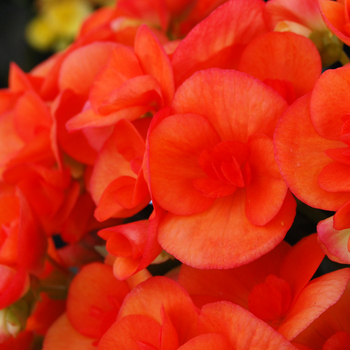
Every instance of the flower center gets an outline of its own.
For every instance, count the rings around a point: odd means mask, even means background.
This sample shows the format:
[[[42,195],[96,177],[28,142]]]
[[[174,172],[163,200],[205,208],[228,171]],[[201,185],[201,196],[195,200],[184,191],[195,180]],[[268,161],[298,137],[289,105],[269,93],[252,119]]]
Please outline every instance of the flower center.
[[[207,177],[194,180],[193,183],[194,187],[204,195],[209,197],[216,198],[227,196],[235,192],[237,188],[242,188],[249,184],[251,177],[251,170],[248,162],[247,161],[250,153],[247,144],[236,141],[224,141],[215,146],[212,150],[204,149],[199,158],[199,164],[206,174]]]
[[[291,301],[291,291],[288,283],[284,280],[274,275],[270,275],[265,279],[265,283],[256,284],[249,295],[248,303],[249,311],[259,318],[268,323],[273,327],[277,327],[283,317],[290,307]]]

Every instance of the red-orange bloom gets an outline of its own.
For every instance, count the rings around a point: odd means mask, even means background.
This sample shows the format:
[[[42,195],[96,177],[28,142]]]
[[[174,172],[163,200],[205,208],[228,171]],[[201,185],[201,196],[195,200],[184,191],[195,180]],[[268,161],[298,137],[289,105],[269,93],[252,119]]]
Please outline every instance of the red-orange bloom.
[[[348,2],[343,0],[332,1],[326,0],[319,0],[319,4],[321,8],[321,12],[325,21],[330,30],[342,41],[346,44],[350,46],[350,7]]]
[[[311,281],[310,280],[324,257],[324,254],[317,243],[317,236],[315,234],[301,240],[297,245],[291,247],[284,241],[273,250],[257,260],[249,264],[229,270],[196,270],[185,265],[180,268],[179,283],[184,286],[198,306],[217,300],[227,300],[235,303],[247,309],[261,319],[269,324],[288,339],[292,340],[306,327],[340,298],[350,278],[350,270],[346,269],[327,274]]]
[[[350,75],[350,67],[346,66],[335,70],[328,70],[319,78],[311,95],[300,99],[291,106],[285,113],[276,129],[275,140],[276,158],[278,162],[283,176],[292,192],[300,199],[308,205],[327,210],[338,211],[334,217],[333,225],[335,230],[344,230],[350,227],[349,213],[350,188],[349,183],[350,169],[349,150],[350,122],[349,118],[350,106],[348,97],[349,91],[348,79]],[[348,242],[349,232],[343,232],[337,236],[333,234],[334,231],[327,220],[319,226],[319,236],[330,256],[334,256],[343,261],[350,262],[350,254],[348,250]],[[328,87],[332,85],[332,91]]]
[[[286,106],[285,101],[273,90],[252,77],[240,72],[215,69],[211,69],[196,73],[176,91],[170,117],[160,113],[151,126],[148,143],[148,155],[151,191],[154,198],[160,206],[168,212],[160,223],[158,237],[160,243],[165,250],[187,264],[203,268],[228,268],[249,262],[268,252],[282,240],[293,220],[295,203],[288,192],[287,187],[280,175],[273,153],[272,137],[276,123]]]
[[[119,314],[118,319],[104,335],[99,344],[98,350],[116,349],[171,350],[213,350],[218,348],[226,350],[271,349],[295,349],[286,339],[266,324],[239,306],[228,302],[215,303],[204,306],[200,312],[195,307],[185,290],[173,281],[163,277],[154,277],[140,285],[126,297]]]
[[[67,313],[61,316],[53,325],[49,330],[45,339],[44,350],[55,349],[96,349],[97,342],[113,323],[116,319],[124,298],[135,285],[148,278],[149,274],[145,271],[143,272],[132,281],[119,281],[114,277],[110,266],[99,263],[94,263],[84,266],[71,283],[67,300]]]

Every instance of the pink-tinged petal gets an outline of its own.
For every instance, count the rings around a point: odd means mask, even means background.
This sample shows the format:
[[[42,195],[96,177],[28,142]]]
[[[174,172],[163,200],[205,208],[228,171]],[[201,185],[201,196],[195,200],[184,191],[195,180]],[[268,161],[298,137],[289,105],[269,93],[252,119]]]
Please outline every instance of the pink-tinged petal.
[[[59,147],[63,149],[67,154],[82,163],[93,165],[96,158],[96,152],[89,144],[84,134],[80,131],[70,134],[65,127],[66,122],[71,118],[80,113],[86,100],[80,96],[75,94],[70,90],[64,90],[57,98],[54,102],[52,108],[52,113],[54,117],[56,125],[55,138],[59,144]]]
[[[130,315],[125,317],[112,325],[108,331],[104,335],[100,341],[98,347],[99,350],[108,350],[112,349],[119,350],[148,350],[159,349],[159,340],[160,324],[150,317],[138,314],[136,315]]]
[[[339,140],[341,135],[341,131],[343,124],[342,116],[350,112],[350,102],[348,98],[348,94],[350,87],[350,82],[349,78],[350,74],[350,66],[345,66],[337,69],[325,71],[316,83],[312,95],[310,105],[310,110],[312,123],[317,132],[324,138],[334,140]],[[327,147],[330,148],[337,148],[344,147],[344,143],[336,147]],[[332,86],[332,90],[329,90],[329,86]]]
[[[230,301],[243,307],[248,309],[248,297],[250,292],[256,285],[264,282],[267,276],[272,275],[278,276],[279,272],[279,267],[285,256],[289,252],[291,248],[287,242],[283,241],[271,251],[249,264],[226,270],[209,270],[195,269],[183,264],[179,274],[179,282],[188,292],[192,296],[205,295],[219,298],[219,300],[225,300]]]
[[[107,61],[112,51],[118,44],[109,43],[96,42],[77,49],[68,55],[62,63],[59,79],[59,84],[60,90],[69,89],[79,95],[83,95],[87,96],[89,90],[93,83],[96,76]]]
[[[218,350],[216,349],[225,350],[234,350],[234,349],[229,342],[225,337],[219,334],[213,333],[203,334],[195,337],[190,340],[180,347],[179,346],[178,350]]]
[[[161,87],[156,79],[149,75],[142,75],[127,80],[119,87],[111,91],[106,97],[102,104],[98,108],[98,112],[103,115],[107,115],[125,108],[136,107],[148,107],[148,111],[152,111],[164,107],[164,102],[162,96]]]
[[[345,30],[348,23],[345,14],[347,11],[345,7],[345,4],[340,1],[319,0],[320,9],[324,20],[330,30],[342,41],[347,45],[350,45],[349,30]]]
[[[350,228],[350,201],[346,203],[343,206],[338,209],[333,218],[334,218],[333,225],[334,229],[339,230]]]
[[[260,226],[265,225],[275,217],[280,210],[287,192],[287,186],[281,176],[276,162],[274,156],[272,140],[264,135],[256,134],[250,137],[248,144],[250,148],[250,156],[248,160],[252,175],[250,183],[246,187],[246,201],[245,212],[247,217],[251,223]]]
[[[101,115],[93,111],[93,109],[89,109],[85,110],[68,121],[66,125],[68,131],[80,130],[84,128],[95,127],[110,126],[116,124],[120,119],[134,120],[140,117],[149,111],[149,106],[137,106],[135,107],[123,108],[123,109],[112,113],[108,115]]]
[[[311,279],[321,263],[325,255],[322,250],[317,241],[317,234],[312,234],[299,241],[286,255],[280,267],[280,271],[279,276],[289,283],[292,294],[292,301],[297,298],[300,292]]]
[[[323,350],[342,350],[350,348],[350,336],[348,333],[341,331],[343,332],[338,332],[326,341],[322,349]]]
[[[126,282],[117,280],[113,275],[112,269],[110,266],[99,263],[93,263],[83,267],[73,280],[70,287],[67,302],[67,316],[73,327],[83,335],[92,338],[97,339],[101,337],[101,326],[102,318],[107,312],[114,311],[116,316],[125,296],[129,293],[129,288]]]
[[[203,196],[193,185],[193,180],[206,177],[205,173],[198,164],[198,160],[201,153],[204,149],[214,147],[220,140],[215,131],[207,120],[199,115],[188,114],[170,116],[162,121],[150,131],[149,140],[149,167],[151,178],[152,194],[161,207],[174,213],[185,215],[201,212],[211,206],[215,199]]]
[[[277,330],[280,333],[290,340],[294,339],[295,337],[330,307],[337,302],[343,293],[350,278],[350,269],[344,269],[332,272],[313,280],[302,290],[293,306],[292,306]]]
[[[350,252],[349,247],[350,233],[350,229],[336,230],[333,226],[333,217],[331,217],[322,221],[318,224],[317,229],[319,239],[322,244],[322,248],[330,259],[337,262],[342,263],[350,264]]]
[[[262,350],[289,349],[296,349],[293,345],[280,334],[264,322],[257,318],[249,312],[237,305],[227,302],[220,302],[206,305],[202,309],[199,318],[199,333],[217,333],[222,335],[227,339],[234,349],[239,350],[261,349]]]
[[[94,110],[97,111],[100,106],[104,101],[110,92],[118,88],[129,79],[142,75],[143,73],[137,58],[131,48],[120,45],[116,45],[111,52],[110,56],[106,63],[97,75],[94,81],[89,94],[89,99]]]
[[[177,87],[195,72],[201,70],[213,67],[228,69],[236,68],[239,58],[244,47],[255,37],[267,31],[263,18],[263,13],[264,3],[257,0],[239,0],[228,2],[217,9],[193,29],[180,44],[174,53],[172,61],[174,70],[175,83]]]
[[[94,339],[85,336],[76,331],[70,323],[65,313],[54,323],[48,331],[45,337],[43,346],[43,350],[73,350],[77,349],[92,350],[96,350],[96,347],[93,345]]]
[[[251,262],[274,248],[282,240],[293,221],[295,213],[295,202],[291,194],[287,195],[279,213],[265,226],[254,226],[247,218],[245,214],[245,191],[239,189],[231,196],[217,199],[211,207],[202,213],[185,216],[178,216],[170,213],[166,214],[159,227],[158,240],[163,248],[182,262],[193,267],[211,269],[236,267]]]
[[[291,0],[287,1],[283,0],[270,0],[266,5],[266,9],[265,9],[267,16],[265,17],[269,22],[271,30],[273,30],[278,22],[285,21],[290,21],[299,23],[304,25],[315,30],[324,31],[327,29],[323,21],[319,8],[318,2],[313,0],[306,0],[302,1],[296,0]]]
[[[285,100],[275,91],[256,79],[244,73],[231,70],[211,69],[196,73],[179,87],[175,95],[171,113],[192,113],[201,115],[208,119],[220,137],[222,141],[233,140],[246,143],[251,135],[255,133],[259,133],[264,134],[272,138],[275,127],[278,120],[287,106]]]
[[[326,165],[321,171],[318,178],[318,182],[320,187],[325,190],[329,192],[350,192],[350,186],[349,182],[350,174],[350,165],[337,162],[333,162]]]
[[[332,148],[342,147],[343,143],[339,141],[334,141],[325,139],[318,134],[314,129],[311,122],[309,110],[309,105],[310,95],[301,98],[288,108],[277,125],[274,138],[275,152],[276,159],[281,171],[283,177],[290,189],[297,197],[308,205],[327,210],[337,210],[342,204],[350,199],[350,194],[344,193],[331,193],[324,190],[318,185],[318,177],[322,169],[333,161],[325,155],[324,150]]]
[[[174,95],[174,81],[172,67],[169,59],[163,48],[160,44],[158,40],[147,27],[146,25],[142,25],[139,29],[135,39],[135,53],[139,60],[144,73],[142,74],[148,74],[153,77],[159,82],[165,106],[170,106]]]
[[[129,315],[142,315],[150,317],[160,324],[162,320],[162,309],[166,312],[177,332],[179,339],[179,345],[183,344],[190,339],[196,334],[197,328],[198,313],[191,299],[183,288],[175,282],[165,277],[154,277],[138,285],[126,298],[118,316],[118,321]]]
[[[271,32],[262,35],[256,38],[247,46],[242,55],[238,69],[255,77],[262,81],[266,79],[277,79],[291,82],[295,92],[295,97],[298,98],[311,91],[322,70],[322,66],[320,56],[314,44],[309,39],[293,33],[283,33]]]

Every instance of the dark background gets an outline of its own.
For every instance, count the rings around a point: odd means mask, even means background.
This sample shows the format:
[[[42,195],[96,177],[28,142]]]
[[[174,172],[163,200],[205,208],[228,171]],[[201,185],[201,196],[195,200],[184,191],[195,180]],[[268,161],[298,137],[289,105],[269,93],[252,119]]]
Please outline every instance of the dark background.
[[[40,62],[48,57],[53,53],[40,53],[31,48],[26,44],[25,37],[25,29],[26,25],[35,15],[35,11],[34,0],[1,0],[0,3],[0,82],[0,88],[7,87],[9,63],[13,61],[16,62],[26,73]]]

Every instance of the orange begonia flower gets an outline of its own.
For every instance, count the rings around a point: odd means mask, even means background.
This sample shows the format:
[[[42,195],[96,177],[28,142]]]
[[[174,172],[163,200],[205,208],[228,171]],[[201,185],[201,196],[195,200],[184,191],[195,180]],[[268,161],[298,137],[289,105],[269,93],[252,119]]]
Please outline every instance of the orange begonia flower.
[[[227,350],[270,349],[296,349],[283,337],[266,324],[239,306],[228,302],[215,303],[204,306],[200,312],[195,307],[185,290],[180,287],[177,283],[164,277],[154,277],[136,287],[126,298],[122,306],[117,320],[105,334],[99,344],[98,350],[116,349],[171,350],[195,350],[200,349],[211,350],[219,348]]]
[[[112,43],[95,43],[75,51],[65,61],[61,71],[60,82],[61,89],[71,89],[79,94],[89,94],[89,99],[82,112],[68,121],[67,126],[68,130],[78,130],[88,127],[95,127],[110,126],[122,119],[134,120],[149,112],[153,112],[171,104],[174,92],[174,88],[172,68],[168,57],[157,39],[146,26],[141,26],[135,40],[134,51],[128,47]],[[96,68],[85,78],[86,72],[82,65],[82,58],[90,68],[90,64]],[[100,62],[96,62],[95,58],[87,56],[88,51],[92,53]],[[96,47],[102,52],[96,52]],[[75,70],[74,76],[70,73]]]
[[[332,228],[329,219],[319,224],[319,238],[325,246],[330,257],[350,263],[350,256],[348,248],[349,209],[350,193],[349,180],[350,172],[349,147],[350,123],[349,119],[350,105],[348,97],[349,91],[348,77],[350,76],[350,67],[346,66],[338,69],[325,71],[316,83],[311,96],[303,97],[286,111],[276,129],[275,141],[276,158],[283,176],[292,192],[300,199],[308,205],[327,210],[340,210],[335,214]],[[330,85],[333,89],[329,90]]]
[[[149,172],[152,197],[167,212],[159,225],[158,240],[164,249],[183,262],[193,266],[204,268],[229,268],[247,263],[268,252],[281,241],[293,221],[295,205],[279,172],[273,153],[272,137],[276,123],[286,106],[285,101],[273,90],[252,77],[240,72],[216,69],[211,69],[196,73],[177,90],[169,117],[158,114],[152,123],[148,141],[148,153],[145,172]]]
[[[56,321],[49,330],[46,336],[43,349],[47,350],[52,349],[84,349],[96,349],[98,342],[101,337],[115,321],[125,297],[136,285],[150,277],[150,275],[147,271],[143,271],[133,279],[126,281],[119,281],[114,277],[110,266],[99,263],[92,263],[83,267],[73,280],[70,287],[67,300],[67,312]]]
[[[284,241],[268,254],[249,264],[229,270],[196,270],[185,265],[180,268],[179,282],[189,293],[199,308],[204,304],[217,300],[227,300],[235,303],[247,309],[261,319],[269,324],[288,339],[292,340],[306,327],[340,298],[350,278],[350,270],[346,269],[327,274],[311,281],[310,280],[324,257],[324,254],[317,243],[317,234],[305,238],[292,247]]]

